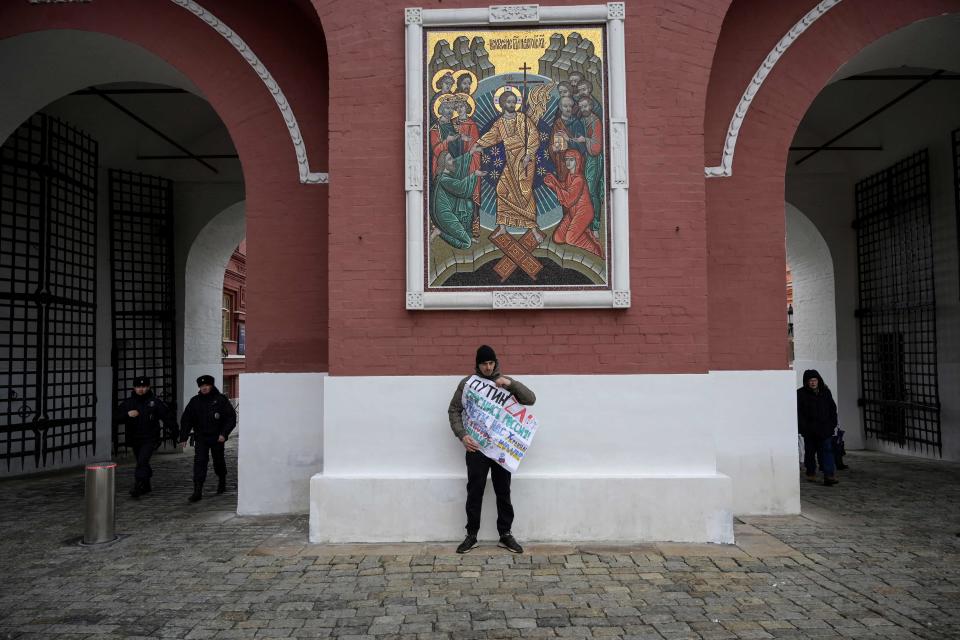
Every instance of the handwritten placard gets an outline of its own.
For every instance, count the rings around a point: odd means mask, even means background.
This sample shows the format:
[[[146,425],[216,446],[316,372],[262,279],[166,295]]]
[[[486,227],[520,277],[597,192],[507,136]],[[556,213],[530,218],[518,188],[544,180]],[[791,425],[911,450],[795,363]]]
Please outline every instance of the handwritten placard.
[[[464,411],[464,425],[468,434],[481,446],[481,452],[511,472],[515,472],[527,453],[539,423],[530,408],[519,403],[507,388],[498,387],[493,381],[474,375],[464,385],[462,400]]]

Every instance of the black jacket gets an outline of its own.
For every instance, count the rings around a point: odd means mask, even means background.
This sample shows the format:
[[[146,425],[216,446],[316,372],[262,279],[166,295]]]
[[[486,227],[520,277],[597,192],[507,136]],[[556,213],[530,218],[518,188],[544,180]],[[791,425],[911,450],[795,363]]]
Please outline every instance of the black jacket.
[[[798,432],[805,437],[826,438],[832,436],[838,423],[837,410],[836,404],[829,389],[824,383],[822,378],[816,370],[806,370],[803,377],[804,386],[797,390]],[[808,386],[808,381],[814,377],[819,380],[818,391],[811,390]]]
[[[161,439],[161,429],[165,429],[172,437],[176,438],[178,430],[175,414],[165,402],[155,396],[152,390],[142,395],[138,395],[134,392],[119,405],[116,422],[125,425],[125,433],[128,439],[144,441]],[[133,418],[127,414],[132,410],[136,410],[139,415]]]
[[[181,417],[180,441],[186,441],[191,432],[197,437],[213,438],[220,436],[227,438],[236,425],[236,413],[229,399],[215,387],[207,395],[199,393],[190,400]]]

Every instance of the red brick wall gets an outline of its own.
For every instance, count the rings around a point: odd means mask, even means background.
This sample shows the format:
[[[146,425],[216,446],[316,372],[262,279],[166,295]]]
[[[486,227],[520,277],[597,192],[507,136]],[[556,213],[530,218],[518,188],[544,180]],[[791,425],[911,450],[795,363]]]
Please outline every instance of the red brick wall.
[[[0,38],[43,29],[74,29],[106,33],[137,44],[171,63],[198,86],[223,120],[238,151],[245,176],[249,260],[258,267],[248,280],[248,330],[252,338],[247,360],[249,371],[323,371],[327,369],[327,187],[300,185],[296,159],[287,126],[267,88],[245,60],[224,38],[188,11],[167,0],[99,0],[90,3],[34,5],[24,2],[0,2]],[[202,0],[201,4],[239,33],[273,74],[296,113],[314,172],[327,170],[326,84],[325,45],[315,17],[286,2],[236,2],[232,0]]]
[[[729,115],[749,79],[771,47],[813,4],[739,0],[728,9],[728,0],[641,0],[627,2],[628,115],[630,120],[631,309],[523,312],[409,312],[405,310],[405,238],[403,180],[404,56],[403,0],[312,1],[325,33],[303,12],[304,3],[242,3],[208,0],[202,3],[236,30],[272,71],[300,119],[313,170],[330,170],[331,186],[301,186],[286,126],[264,85],[231,46],[192,15],[166,0],[143,0],[136,13],[122,0],[98,0],[92,3],[52,6],[5,2],[0,9],[0,37],[43,28],[72,28],[102,31],[135,42],[168,60],[201,88],[225,122],[240,154],[246,180],[248,256],[253,268],[248,283],[248,371],[328,371],[338,375],[452,374],[469,369],[474,346],[484,341],[496,346],[509,370],[536,373],[696,372],[711,369],[785,368],[783,177],[787,150],[798,120],[837,67],[874,39],[916,19],[960,8],[958,0],[846,0],[804,34],[777,66],[755,100],[740,136],[733,178],[703,181],[703,164],[717,164]],[[483,5],[473,0],[447,0],[442,8]],[[331,51],[328,87],[324,37]]]
[[[627,2],[628,116],[630,120],[630,210],[633,307],[628,310],[512,312],[409,312],[405,310],[405,215],[403,169],[403,135],[405,78],[403,8],[412,3],[398,0],[342,3],[314,0],[332,54],[330,73],[330,373],[340,375],[451,374],[471,369],[474,349],[483,342],[495,346],[509,370],[536,373],[704,372],[708,367],[706,237],[702,123],[713,48],[727,4],[726,0]],[[443,9],[485,5],[475,0],[443,1]],[[440,8],[438,3],[425,2],[423,8]]]
[[[732,178],[707,180],[707,202],[710,369],[781,369],[786,367],[786,321],[783,304],[783,270],[785,261],[784,178],[788,149],[798,124],[812,101],[839,67],[874,40],[919,19],[960,10],[957,0],[845,0],[812,25],[780,59],[756,96],[738,137]],[[816,2],[769,2],[765,0],[738,0],[733,3],[724,22],[713,65],[706,119],[706,164],[718,165],[730,116],[745,87],[769,51]]]

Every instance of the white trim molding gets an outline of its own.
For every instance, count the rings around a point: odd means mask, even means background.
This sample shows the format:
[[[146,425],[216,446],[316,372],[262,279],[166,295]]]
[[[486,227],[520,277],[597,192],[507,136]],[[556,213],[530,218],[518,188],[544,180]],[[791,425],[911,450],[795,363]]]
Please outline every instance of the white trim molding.
[[[407,267],[406,310],[425,310],[596,308],[626,308],[630,306],[628,125],[626,106],[626,69],[624,34],[625,2],[611,2],[604,4],[565,6],[543,6],[535,4],[497,5],[481,8],[451,9],[426,9],[411,7],[404,10],[406,33],[405,188],[406,198]],[[606,59],[609,88],[609,102],[605,125],[610,137],[609,159],[611,175],[608,196],[612,242],[608,250],[610,288],[605,290],[552,290],[509,287],[493,291],[425,291],[424,251],[425,247],[424,210],[424,121],[423,100],[424,64],[423,40],[425,27],[513,26],[526,27],[552,25],[592,24],[606,26]]]
[[[423,167],[422,156],[423,138],[421,122],[409,122],[405,123],[405,164],[406,170],[405,174],[406,190],[423,191]]]
[[[739,132],[754,98],[773,68],[793,43],[817,20],[843,0],[822,0],[786,33],[768,54],[753,76],[735,109],[729,123],[724,143],[720,166],[704,167],[705,178],[730,177],[733,173],[732,169]]]
[[[298,166],[300,182],[304,184],[329,184],[329,173],[312,171],[310,167],[305,144],[302,137],[298,123],[292,108],[276,80],[248,44],[234,31],[210,12],[193,0],[170,0],[175,4],[187,10],[200,19],[229,42],[251,67],[261,80],[275,101],[287,126],[294,148]],[[38,0],[30,0],[34,3]]]
[[[628,135],[627,120],[622,119],[611,119],[609,128],[611,145],[610,156],[611,165],[610,170],[612,185],[617,188],[629,188],[628,153],[627,143]]]
[[[464,291],[452,293],[422,292],[406,291],[406,310],[455,310],[488,309],[504,310],[511,309],[564,309],[587,308],[629,308],[631,303],[630,292],[621,290],[579,291],[539,291],[506,289],[499,291]]]
[[[544,306],[544,300],[542,292],[532,291],[498,291],[493,293],[493,307],[496,309],[542,309]]]

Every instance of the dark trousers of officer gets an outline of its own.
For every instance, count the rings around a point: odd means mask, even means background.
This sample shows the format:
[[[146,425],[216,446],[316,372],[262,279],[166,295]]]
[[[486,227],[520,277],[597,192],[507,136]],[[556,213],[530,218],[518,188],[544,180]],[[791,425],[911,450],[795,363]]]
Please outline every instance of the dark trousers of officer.
[[[135,481],[140,482],[149,481],[153,474],[150,464],[150,459],[152,455],[157,447],[156,439],[151,438],[144,440],[135,439],[131,441],[131,447],[137,462],[135,472]]]
[[[214,471],[218,477],[226,477],[225,448],[225,443],[221,443],[217,441],[217,436],[197,436],[195,439],[195,453],[193,475],[193,480],[197,483],[203,483],[206,478],[209,458],[212,454]]]
[[[468,534],[475,536],[479,530],[480,526],[482,505],[488,469],[496,496],[497,512],[497,529],[501,536],[510,532],[514,516],[514,512],[510,497],[510,487],[512,474],[494,461],[480,452],[466,452],[467,474],[468,478],[466,507],[467,521],[466,529]]]

